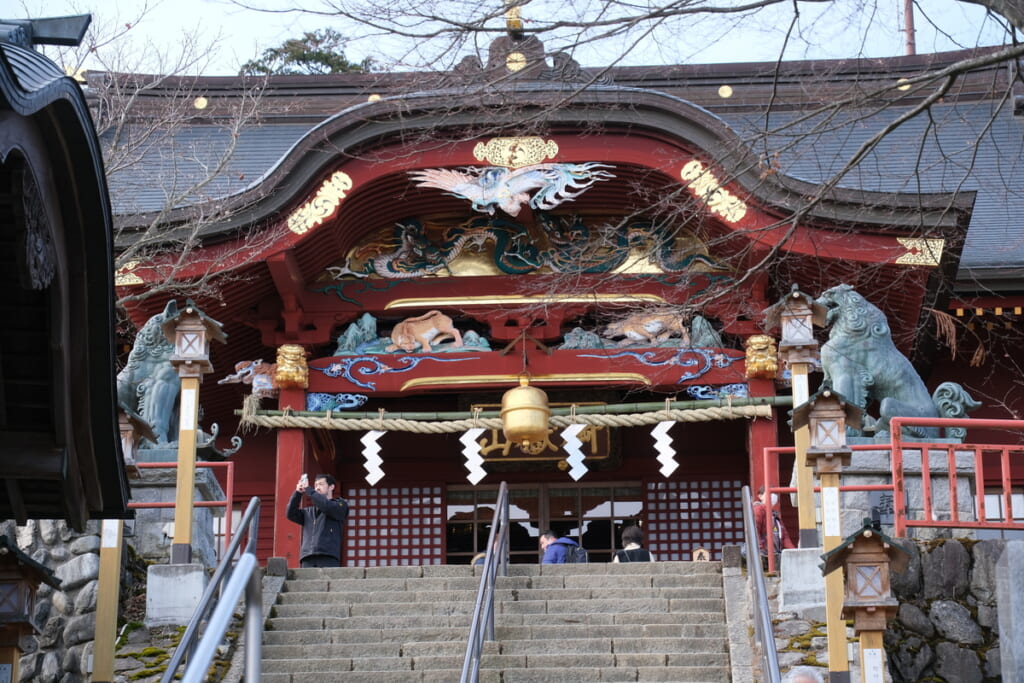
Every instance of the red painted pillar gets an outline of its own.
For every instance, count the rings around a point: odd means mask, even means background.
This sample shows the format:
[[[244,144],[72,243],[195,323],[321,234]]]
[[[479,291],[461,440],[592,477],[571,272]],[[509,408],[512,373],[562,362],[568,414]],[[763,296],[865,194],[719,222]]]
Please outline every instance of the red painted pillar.
[[[780,411],[784,414],[785,408],[775,408],[773,419],[756,418],[750,421],[748,434],[749,472],[749,478],[752,495],[756,495],[757,487],[767,484],[764,480],[764,448],[778,446],[778,426],[777,421]],[[774,382],[770,380],[748,379],[748,388],[750,397],[775,396]]]
[[[273,515],[273,556],[286,558],[288,567],[298,567],[301,536],[301,526],[288,520],[285,513],[288,502],[302,473],[306,471],[306,443],[304,430],[300,428],[283,428],[278,430],[277,439],[275,482],[275,492],[276,508]],[[289,407],[295,410],[305,410],[305,392],[301,389],[280,389],[279,404],[281,409]]]

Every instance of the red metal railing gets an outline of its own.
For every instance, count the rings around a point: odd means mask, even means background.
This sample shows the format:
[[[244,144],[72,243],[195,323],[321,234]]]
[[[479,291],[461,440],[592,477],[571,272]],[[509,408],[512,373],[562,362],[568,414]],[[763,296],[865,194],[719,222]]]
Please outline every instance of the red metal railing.
[[[1016,462],[1019,474],[1024,472],[1024,444],[927,443],[903,440],[901,427],[909,425],[930,428],[960,427],[1024,433],[1024,421],[1018,420],[925,418],[900,418],[891,419],[892,430],[894,526],[895,536],[904,536],[908,527],[925,527],[1007,529],[1024,530],[1024,520],[1016,523],[1013,519],[1012,493],[1013,479],[1011,466]],[[922,520],[907,519],[906,471],[905,460],[908,452],[919,451],[921,463]],[[945,455],[945,470],[939,473],[948,480],[948,510],[936,511],[933,490],[933,454],[938,459]],[[961,517],[958,481],[963,476],[971,477],[974,483],[973,520]],[[1002,520],[989,520],[986,510],[985,498],[988,487],[998,488],[1002,503]],[[971,465],[969,472],[962,474],[959,461],[968,461]],[[938,519],[944,512],[949,519]]]
[[[776,493],[780,495],[796,493],[797,488],[789,486],[782,486],[780,480],[779,454],[795,455],[795,449],[791,447],[769,447],[764,449],[762,461],[762,472],[766,495],[769,500],[772,493]],[[840,491],[878,491],[893,492],[893,484],[868,484],[850,485],[840,485]],[[767,534],[766,543],[768,555],[768,569],[770,573],[776,571],[774,542],[771,534]],[[852,451],[869,451],[890,450],[890,444],[861,444],[849,446]],[[820,487],[816,486],[813,491],[820,492]]]
[[[1012,500],[1015,468],[1017,481],[1024,481],[1024,443],[1010,444],[937,443],[905,440],[901,433],[904,426],[998,430],[1013,434],[1020,440],[1024,440],[1024,420],[1006,420],[930,418],[893,418],[891,422],[892,436],[890,443],[850,445],[852,452],[890,450],[893,478],[890,484],[840,485],[840,491],[886,491],[893,495],[894,536],[905,536],[908,527],[929,527],[1024,530],[1024,521],[1014,521]],[[779,455],[794,455],[793,447],[770,447],[763,450],[761,471],[766,493],[789,494],[797,492],[794,487],[780,485]],[[921,463],[922,519],[907,519],[906,458],[913,451],[918,451]],[[959,478],[969,477],[974,481],[972,519],[966,519],[960,513]],[[948,496],[949,510],[935,510],[935,476],[945,479],[949,488]],[[1001,505],[1001,519],[988,519],[985,497],[989,488],[998,489]],[[775,551],[771,534],[767,534],[769,571],[775,571]],[[944,469],[937,473],[933,472],[933,460],[941,460],[944,454]],[[957,465],[971,463],[970,473]]]
[[[215,468],[222,468],[226,469],[225,478],[225,501],[193,501],[195,507],[220,507],[225,508],[224,534],[222,551],[229,546],[232,536],[232,505],[233,497],[234,461],[221,461],[217,462],[205,461],[199,461],[194,464],[198,467]],[[167,502],[135,503],[128,503],[129,509],[147,509],[174,508],[177,503],[169,501]],[[136,466],[141,469],[175,469],[179,466],[177,462],[137,462]]]

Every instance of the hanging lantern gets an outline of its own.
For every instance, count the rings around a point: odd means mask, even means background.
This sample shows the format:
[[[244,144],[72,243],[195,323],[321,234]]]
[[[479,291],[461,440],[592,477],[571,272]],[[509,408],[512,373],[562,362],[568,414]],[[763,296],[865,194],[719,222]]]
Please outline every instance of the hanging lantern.
[[[526,377],[520,377],[520,386],[509,390],[503,395],[500,415],[506,439],[519,445],[520,449],[526,452],[533,452],[532,444],[545,443],[548,433],[548,422],[551,414],[546,393],[541,389],[530,386]]]

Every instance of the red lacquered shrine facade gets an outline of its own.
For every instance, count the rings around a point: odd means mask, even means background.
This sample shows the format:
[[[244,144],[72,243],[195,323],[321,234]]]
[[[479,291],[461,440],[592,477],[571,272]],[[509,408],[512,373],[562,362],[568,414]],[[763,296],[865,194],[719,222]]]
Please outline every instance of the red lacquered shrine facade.
[[[204,416],[230,435],[252,384],[213,381],[248,372],[247,362],[273,363],[281,346],[300,347],[309,373],[307,387],[284,388],[261,400],[258,415],[312,415],[308,424],[257,428],[236,455],[236,503],[259,495],[265,507],[260,556],[283,556],[296,567],[300,528],[284,519],[284,506],[302,472],[334,474],[352,507],[342,554],[348,566],[466,563],[485,545],[498,483],[508,481],[512,492],[513,561],[536,562],[538,533],[547,528],[580,538],[595,562],[609,559],[624,524],[642,523],[646,545],[662,559],[691,559],[694,551],[742,542],[741,486],[759,483],[752,463],[763,447],[789,442],[786,372],[747,367],[746,347],[751,336],[765,334],[763,312],[796,284],[813,295],[841,282],[871,283],[870,299],[888,314],[897,343],[909,355],[923,309],[943,305],[936,283],[954,269],[970,213],[970,196],[865,193],[819,187],[771,171],[719,118],[675,96],[608,85],[580,91],[553,107],[571,88],[531,76],[528,69],[500,89],[441,90],[381,99],[342,110],[311,130],[257,183],[236,198],[239,210],[207,236],[191,267],[197,275],[212,264],[230,275],[218,298],[196,302],[224,326],[229,343],[213,349],[215,371],[201,387]],[[580,433],[582,460],[566,449],[563,427],[552,427],[547,441],[524,451],[490,427],[476,434],[480,461],[467,454],[463,435],[500,407],[502,395],[524,378],[545,391],[556,414],[614,413],[624,416],[618,426],[589,426]],[[153,262],[120,274],[123,288],[144,287],[166,266]],[[404,416],[417,424],[469,420],[461,430],[440,433],[390,422]],[[697,412],[668,426],[661,440],[651,431],[676,407]],[[163,308],[164,300],[139,305],[130,312],[138,325]],[[358,430],[332,427],[353,413],[363,418]]]

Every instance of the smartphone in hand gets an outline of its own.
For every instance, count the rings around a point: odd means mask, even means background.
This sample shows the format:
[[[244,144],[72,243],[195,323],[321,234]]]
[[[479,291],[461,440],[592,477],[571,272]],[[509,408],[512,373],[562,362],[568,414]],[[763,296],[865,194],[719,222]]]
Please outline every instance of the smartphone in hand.
[[[301,477],[299,482],[301,487],[306,489],[309,485],[308,478],[308,474],[304,473]]]

